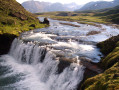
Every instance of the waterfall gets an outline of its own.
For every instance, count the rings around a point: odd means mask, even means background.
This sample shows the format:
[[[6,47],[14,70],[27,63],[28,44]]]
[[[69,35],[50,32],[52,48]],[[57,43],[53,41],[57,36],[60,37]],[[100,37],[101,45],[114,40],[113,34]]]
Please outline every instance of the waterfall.
[[[22,42],[24,41],[17,39],[15,39],[12,44],[11,48],[8,55],[5,55],[0,58],[0,60],[5,60],[5,58],[7,63],[11,68],[11,74],[5,77],[7,77],[10,75],[16,76],[16,72],[19,75],[18,73],[22,73],[24,74],[20,77],[23,79],[21,79],[16,82],[9,85],[4,86],[4,88],[9,88],[9,86],[14,87],[18,90],[76,90],[78,85],[82,80],[83,79],[84,67],[81,65],[75,63],[71,63],[66,61],[64,61],[57,59],[56,55],[49,50],[47,50],[47,48],[39,46],[38,45],[31,42],[25,43]],[[3,65],[5,65],[4,63]]]

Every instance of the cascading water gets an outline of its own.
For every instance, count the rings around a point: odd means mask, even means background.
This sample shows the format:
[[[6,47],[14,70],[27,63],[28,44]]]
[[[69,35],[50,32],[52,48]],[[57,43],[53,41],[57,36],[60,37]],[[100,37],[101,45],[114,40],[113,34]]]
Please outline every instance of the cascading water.
[[[119,30],[115,28],[113,28],[109,26],[101,25],[101,27],[97,27],[88,25],[79,24],[75,22],[68,22],[64,21],[50,20],[51,24],[51,26],[47,28],[42,29],[38,29],[36,30],[23,33],[19,38],[14,40],[12,44],[11,48],[8,54],[6,55],[2,55],[0,58],[0,90],[76,90],[78,85],[82,81],[85,67],[82,65],[80,65],[80,60],[82,57],[87,59],[93,62],[99,62],[101,55],[98,48],[96,47],[96,43],[107,39],[112,36],[119,34]],[[61,25],[60,22],[63,23],[69,23],[77,25],[80,25],[80,27],[69,26],[65,25]],[[92,31],[96,31],[100,32],[100,33],[92,35],[87,34]]]
[[[8,79],[8,83],[0,87],[4,90],[7,90],[11,88],[11,90],[50,90],[74,90],[76,89],[78,84],[82,81],[83,77],[84,67],[80,65],[73,63],[69,63],[67,67],[63,68],[63,69],[62,73],[61,70],[59,73],[58,69],[62,68],[62,66],[60,66],[61,61],[57,60],[56,59],[56,55],[54,54],[50,51],[46,50],[46,48],[39,47],[38,45],[34,45],[33,43],[26,43],[28,44],[22,43],[22,41],[18,39],[15,39],[13,42],[9,55],[5,55],[0,58],[1,62],[1,68],[6,68],[6,72],[5,73],[3,72],[1,76],[2,79],[4,80]],[[2,81],[0,78],[0,82]],[[10,82],[9,80],[10,78]],[[15,61],[16,60],[18,61]],[[10,73],[7,73],[8,72]]]

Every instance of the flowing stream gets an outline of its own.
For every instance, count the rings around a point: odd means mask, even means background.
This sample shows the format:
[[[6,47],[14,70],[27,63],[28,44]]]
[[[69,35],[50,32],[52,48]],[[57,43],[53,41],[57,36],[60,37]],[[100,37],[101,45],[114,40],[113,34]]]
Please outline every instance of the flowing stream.
[[[95,63],[99,62],[102,55],[99,51],[99,50],[96,46],[97,43],[105,40],[112,36],[118,35],[119,34],[119,30],[110,26],[108,26],[101,24],[98,26],[93,26],[84,24],[80,24],[75,22],[61,21],[49,19],[51,24],[50,27],[45,28],[41,29],[37,29],[33,31],[24,32],[17,38],[13,41],[11,48],[8,54],[6,55],[2,55],[0,58],[0,90],[76,90],[78,86],[83,79],[83,76],[85,68],[84,66],[80,64],[81,58],[85,58]],[[79,27],[60,24],[62,23],[66,23],[81,26]],[[95,34],[89,34],[92,32],[99,32]],[[41,19],[43,18],[38,18]]]

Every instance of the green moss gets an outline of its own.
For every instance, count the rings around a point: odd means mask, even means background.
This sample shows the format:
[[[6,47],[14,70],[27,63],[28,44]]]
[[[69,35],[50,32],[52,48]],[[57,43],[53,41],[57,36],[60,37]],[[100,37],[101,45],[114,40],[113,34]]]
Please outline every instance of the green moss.
[[[82,89],[89,90],[115,90],[119,89],[119,62],[118,62],[110,68],[105,71],[104,73],[97,75],[94,77],[90,78],[86,80],[82,87],[84,88]]]
[[[105,55],[105,57],[103,57],[100,63],[99,63],[101,67],[105,70],[104,73],[97,75],[91,78],[89,78],[83,83],[82,88],[82,89],[87,90],[118,90],[119,88],[119,34],[118,36],[112,37],[109,39],[105,41],[98,44],[98,45],[101,49],[101,50]]]
[[[101,62],[101,66],[105,69],[109,68],[110,67],[115,64],[115,63],[119,61],[119,46],[116,46],[114,50],[105,57]],[[119,43],[119,42],[118,41],[118,43]]]
[[[101,52],[106,56],[103,58],[102,58],[100,66],[104,69],[108,69],[109,68],[117,62],[119,61],[119,35],[117,36],[111,37],[111,38],[105,41],[101,42],[96,45],[100,48],[101,48]]]
[[[106,56],[107,55],[111,52],[113,51],[116,46],[118,41],[119,41],[119,34],[118,36],[114,36],[107,40],[99,43],[97,45],[100,49],[101,47],[101,52]]]

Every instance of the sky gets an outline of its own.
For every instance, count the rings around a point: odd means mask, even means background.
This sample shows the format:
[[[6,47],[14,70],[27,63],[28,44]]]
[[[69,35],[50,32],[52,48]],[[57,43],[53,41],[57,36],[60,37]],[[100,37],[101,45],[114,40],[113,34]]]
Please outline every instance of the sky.
[[[114,1],[112,0],[33,0],[36,1],[40,1],[49,2],[56,3],[54,2],[59,2],[64,4],[65,3],[70,3],[75,2],[75,3],[80,5],[83,4],[87,3],[91,1]],[[25,1],[29,1],[27,0],[15,0],[20,3],[21,3]]]

